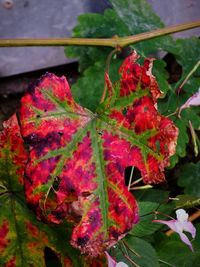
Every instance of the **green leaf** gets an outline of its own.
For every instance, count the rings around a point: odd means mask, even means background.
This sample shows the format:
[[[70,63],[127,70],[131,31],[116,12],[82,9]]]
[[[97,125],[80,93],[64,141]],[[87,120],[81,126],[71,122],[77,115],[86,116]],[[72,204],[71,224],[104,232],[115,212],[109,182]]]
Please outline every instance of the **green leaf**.
[[[179,39],[174,41],[170,36],[166,36],[144,41],[130,46],[136,48],[139,54],[146,56],[150,54],[155,56],[158,51],[162,50],[173,54],[182,68],[182,75],[180,81],[175,85],[170,86],[167,81],[168,77],[165,67],[165,62],[162,60],[155,61],[153,72],[156,76],[159,85],[163,93],[164,100],[159,102],[159,110],[166,115],[171,114],[195,92],[197,91],[200,86],[199,69],[190,77],[183,89],[185,93],[181,93],[178,97],[175,91],[195,65],[200,59],[200,40],[197,38]],[[111,37],[114,35],[122,36],[131,35],[151,30],[164,27],[164,25],[158,16],[154,12],[150,5],[144,0],[110,0],[113,8],[105,11],[104,15],[91,14],[81,15],[78,26],[74,29],[74,36],[91,37]],[[180,157],[186,157],[186,149],[189,139],[187,131],[189,120],[196,125],[195,129],[198,129],[200,119],[197,108],[194,113],[182,114],[183,122],[178,122],[177,118],[173,118],[180,130],[177,153],[171,160],[171,167],[175,166]],[[81,70],[85,69],[97,61],[105,60],[110,50],[109,48],[92,48],[73,47],[70,51],[71,56],[80,58]],[[78,87],[74,87],[80,96],[82,105],[88,107],[87,98],[82,97],[83,93],[79,93],[80,83],[78,81]],[[91,75],[89,70],[84,76],[84,81],[89,80]],[[96,99],[91,97],[90,106],[95,107],[96,103]],[[87,86],[88,96],[93,90],[93,86]],[[94,78],[100,76],[100,73],[97,74],[95,65],[94,70]],[[86,75],[89,75],[88,80]],[[69,51],[70,48],[65,49]],[[103,77],[103,72],[101,76]]]
[[[182,242],[177,234],[173,234],[172,236],[163,238],[162,241],[156,243],[156,250],[159,258],[160,266],[164,267],[169,265],[166,264],[171,264],[168,266],[179,267],[183,267],[181,266],[188,267],[193,266],[198,267],[199,263],[198,260],[200,255],[199,244],[198,247],[195,244],[195,242],[193,242],[194,246],[194,253]],[[199,235],[199,230],[198,233]],[[197,264],[198,261],[198,266]]]
[[[118,1],[112,0],[113,9],[106,9],[103,15],[97,14],[85,14],[78,17],[78,24],[73,31],[73,37],[84,37],[101,38],[112,37],[116,35],[122,37],[136,34],[141,32],[145,32],[154,29],[160,28],[165,26],[154,12],[150,5],[144,0],[133,1],[135,0]],[[100,95],[100,89],[95,87],[98,85],[102,88],[104,71],[103,62],[105,62],[108,55],[112,49],[104,47],[86,47],[74,46],[72,47],[66,47],[65,52],[68,57],[79,58],[79,69],[82,74],[84,71],[84,75],[73,87],[73,91],[80,101],[81,105],[95,109],[97,101]],[[147,41],[131,46],[132,47],[137,49],[138,53],[144,57],[157,52],[158,49],[167,50],[168,47],[173,46],[173,41],[171,37],[167,36],[166,37],[158,38]],[[167,74],[164,61],[159,60],[154,63],[154,72],[158,79],[158,83],[164,94],[169,90],[169,86],[166,80],[167,78]],[[113,64],[119,65],[120,59],[117,58]],[[96,81],[100,81],[95,83],[90,83],[91,77]],[[86,85],[84,89],[79,86],[83,83]],[[128,53],[123,48],[122,55]],[[99,64],[103,65],[100,68]],[[95,89],[95,94],[93,93]]]
[[[183,72],[182,73],[182,78],[186,78],[185,77],[191,70],[196,64],[200,59],[200,42],[199,38],[195,37],[191,37],[191,38],[182,39],[178,39],[175,41],[174,42],[174,46],[170,46],[167,50],[175,55],[178,62],[182,67]],[[200,73],[199,69],[195,75],[195,76],[200,75]]]
[[[32,266],[45,267],[44,251],[46,246],[54,251],[58,256],[63,266],[65,266],[65,262],[71,262],[71,266],[78,263],[81,258],[79,253],[70,246],[68,237],[66,233],[66,229],[62,229],[61,227],[49,226],[38,221],[34,215],[27,206],[24,196],[23,180],[24,168],[27,161],[27,152],[24,150],[23,141],[19,132],[19,127],[15,114],[8,121],[4,122],[4,131],[0,133],[0,184],[1,184],[0,199],[0,266],[18,266],[23,267]]]
[[[170,117],[174,122],[179,129],[179,133],[176,151],[175,155],[171,157],[170,162],[170,167],[173,168],[178,161],[180,156],[181,157],[185,157],[187,154],[186,149],[190,139],[191,134],[189,130],[189,121],[191,122],[194,129],[197,130],[200,128],[200,120],[199,107],[193,107],[185,109],[181,113],[181,118],[178,118],[176,114],[176,116],[170,116]],[[189,97],[191,97],[190,93],[189,91],[182,94],[178,97],[177,97],[176,93],[171,91],[167,96],[166,99],[160,101],[159,104],[159,110],[164,114],[173,114],[177,109],[179,107],[186,102]],[[186,88],[191,91],[195,90],[196,86],[200,86],[200,80],[193,79],[188,83]]]
[[[153,71],[152,71],[154,76],[156,77],[159,87],[163,93],[162,98],[165,97],[166,93],[171,89],[169,83],[168,84],[167,80],[169,76],[168,72],[166,70],[166,62],[162,60],[155,60],[153,66]]]
[[[99,61],[101,62],[96,62],[94,66],[89,67],[84,73],[82,77],[72,86],[72,93],[76,101],[77,102],[83,106],[93,111],[95,111],[100,101],[101,96],[104,88],[104,80],[105,62],[103,61]],[[110,65],[109,71],[110,77],[113,83],[119,78],[118,73],[119,66],[121,63],[121,61],[112,59],[113,60]]]
[[[101,38],[112,37],[116,35],[122,37],[132,35],[143,32],[147,32],[151,30],[164,27],[164,25],[156,14],[146,0],[125,0],[127,1],[119,0],[110,0],[114,10],[110,9],[105,10],[104,15],[94,14],[85,14],[78,17],[78,24],[73,31],[73,37],[86,37]],[[73,47],[66,47],[65,52],[68,57],[79,58],[80,70],[82,72],[87,68],[95,63],[95,62],[106,58],[111,48],[82,47]],[[150,53],[155,52],[159,49],[165,50],[169,47],[173,46],[173,42],[171,37],[167,36],[166,37],[156,38],[152,40],[144,41],[143,42],[132,46],[137,49],[138,52],[144,56],[146,56]]]
[[[157,256],[156,252],[152,246],[146,241],[140,238],[134,237],[130,235],[129,235],[121,241],[115,248],[111,250],[111,255],[115,258],[117,262],[122,261],[128,264],[128,266],[132,266],[133,263],[137,264],[137,266],[144,267],[151,267],[153,266],[158,267],[159,265]],[[129,256],[127,257],[129,258],[125,257],[124,255]],[[128,258],[132,260],[130,262]]]
[[[165,181],[163,170],[168,164],[170,155],[174,154],[177,135],[177,130],[173,123],[167,118],[160,116],[156,108],[156,100],[159,96],[160,92],[156,84],[155,77],[151,75],[151,62],[147,59],[142,67],[136,61],[138,57],[135,51],[122,64],[120,68],[120,80],[113,85],[106,72],[105,78],[107,89],[105,99],[99,105],[95,113],[79,105],[74,101],[68,84],[64,77],[59,78],[52,74],[46,74],[40,79],[38,84],[23,97],[21,102],[20,121],[22,135],[30,151],[29,160],[26,166],[25,187],[27,201],[34,209],[38,217],[52,223],[60,224],[65,220],[73,221],[75,225],[72,233],[71,244],[83,252],[95,257],[107,249],[110,245],[116,243],[138,221],[138,210],[135,198],[128,190],[125,185],[124,176],[125,168],[129,166],[135,166],[141,173],[144,183],[159,183]]]
[[[136,196],[137,201],[142,202],[155,202],[159,204],[159,203],[163,203],[167,202],[169,195],[169,191],[157,189],[152,188],[152,189],[143,190],[137,191],[134,192],[135,198]]]
[[[130,32],[137,33],[148,31],[150,31],[154,29],[159,26],[162,27],[165,25],[161,22],[161,20],[155,13],[147,2],[146,0],[139,0],[135,1],[131,0],[110,0],[111,3],[114,9],[122,20],[128,27],[130,31]]]
[[[184,193],[187,194],[192,195],[190,196],[200,197],[200,182],[199,184],[200,176],[200,162],[195,163],[191,163],[184,165],[181,169],[179,176],[178,182],[179,186],[184,187]]]
[[[130,0],[109,0],[112,4],[114,9],[123,22],[126,24],[129,29],[129,35],[132,35],[153,30],[154,29],[162,28],[165,26],[161,20],[156,14],[153,10],[149,3],[145,0],[136,0],[138,1]],[[169,47],[173,46],[173,42],[171,36],[166,36],[159,38],[155,38],[151,40],[144,41],[137,44],[130,45],[144,56],[148,56],[149,54],[157,51],[157,49],[161,49],[165,50]]]
[[[161,205],[155,202],[138,202],[139,206],[139,210],[140,220],[139,222],[129,233],[134,236],[141,237],[153,234],[153,233],[161,228],[163,226],[153,222],[153,221],[155,218],[156,217],[154,212],[160,212],[161,214],[161,216],[159,213],[159,219],[166,219],[166,216],[163,216],[162,214],[167,214],[170,215],[173,209],[173,205],[171,204],[163,204]]]
[[[174,42],[174,46],[168,47],[167,51],[173,53],[182,68],[182,75],[180,80],[176,84],[172,86],[173,88],[164,101],[160,101],[159,106],[160,111],[165,114],[170,114],[176,111],[176,109],[182,105],[196,92],[197,92],[200,86],[200,69],[197,69],[189,78],[187,82],[178,96],[175,92],[190,72],[200,59],[200,40],[194,36],[193,38],[183,39],[179,39]],[[179,135],[176,153],[171,159],[171,168],[179,161],[179,157],[186,157],[186,148],[189,141],[189,136],[190,134],[188,130],[189,126],[189,119],[194,127],[194,129],[198,130],[200,126],[200,117],[199,108],[198,107],[194,108],[189,108],[181,113],[181,118],[173,117],[172,118],[179,129]]]
[[[187,133],[187,127],[184,122],[184,121],[181,120],[176,118],[174,121],[176,125],[179,129],[179,134],[177,144],[176,151],[175,155],[172,156],[170,160],[170,167],[173,168],[175,166],[179,159],[179,157],[185,157],[186,155],[186,148],[189,141],[189,137]]]
[[[74,28],[73,33],[73,37],[101,38],[112,37],[115,35],[121,36],[125,36],[129,34],[129,31],[127,27],[119,17],[114,10],[108,9],[104,11],[104,15],[96,14],[86,14],[78,16],[78,25]],[[82,72],[93,65],[98,61],[105,61],[108,55],[112,48],[100,47],[84,47],[75,46],[71,47],[65,47],[65,53],[67,57],[74,58],[79,58],[79,68],[80,72]],[[103,71],[102,74],[103,76]]]

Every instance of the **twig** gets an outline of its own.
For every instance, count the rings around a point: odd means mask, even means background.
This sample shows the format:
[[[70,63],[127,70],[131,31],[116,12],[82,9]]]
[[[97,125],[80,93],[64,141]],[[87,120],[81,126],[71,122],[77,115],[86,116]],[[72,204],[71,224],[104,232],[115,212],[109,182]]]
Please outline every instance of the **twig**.
[[[199,60],[188,74],[181,84],[177,89],[177,94],[179,95],[180,92],[183,87],[187,82],[192,75],[198,68],[200,65],[200,60]]]
[[[146,185],[142,186],[139,186],[131,187],[130,190],[143,190],[153,188],[153,186],[151,185]]]
[[[124,245],[126,247],[134,254],[138,257],[141,258],[141,254],[140,256],[136,251],[129,247],[126,241],[122,241],[122,242]]]
[[[133,174],[134,170],[134,166],[132,166],[131,169],[131,171],[129,179],[128,187],[128,191],[130,191],[130,189],[132,182]]]
[[[194,153],[195,157],[197,157],[199,152],[197,141],[197,137],[198,138],[196,134],[192,124],[190,120],[189,121],[189,127],[192,138],[192,141],[194,149]]]
[[[176,266],[169,263],[163,260],[159,259],[158,260],[158,261],[172,267],[176,267]]]
[[[128,259],[135,267],[141,267],[141,266],[135,263],[130,257],[125,254],[124,257]]]
[[[193,22],[185,23],[182,24],[170,26],[160,29],[154,30],[149,32],[141,33],[136,35],[125,37],[119,37],[115,36],[112,38],[57,38],[35,39],[31,38],[9,39],[0,39],[0,47],[14,47],[37,46],[65,46],[69,45],[86,46],[102,46],[115,47],[113,48],[120,47],[124,47],[134,43],[166,35],[187,30],[193,28],[200,27],[200,21]]]

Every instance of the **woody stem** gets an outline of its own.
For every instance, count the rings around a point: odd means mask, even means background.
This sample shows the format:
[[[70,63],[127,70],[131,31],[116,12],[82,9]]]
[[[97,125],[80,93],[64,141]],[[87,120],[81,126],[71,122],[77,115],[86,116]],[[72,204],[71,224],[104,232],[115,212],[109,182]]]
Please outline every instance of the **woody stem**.
[[[150,39],[186,30],[198,27],[200,27],[200,20],[193,22],[185,23],[177,25],[169,26],[161,29],[157,29],[149,32],[141,33],[136,35],[125,37],[118,37],[116,36],[112,38],[55,38],[37,39],[33,38],[7,39],[0,39],[0,47],[14,47],[37,46],[65,46],[69,45],[86,46],[102,46],[115,47],[113,48],[119,47],[123,47],[127,46],[131,44]]]

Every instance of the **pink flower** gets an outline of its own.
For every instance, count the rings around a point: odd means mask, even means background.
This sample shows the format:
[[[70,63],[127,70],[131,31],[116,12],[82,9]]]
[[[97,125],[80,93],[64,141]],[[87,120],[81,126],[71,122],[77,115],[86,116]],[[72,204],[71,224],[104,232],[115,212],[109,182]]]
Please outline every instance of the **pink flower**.
[[[118,263],[107,253],[109,252],[105,252],[108,262],[108,267],[128,267],[128,265],[127,264],[123,262],[118,262]]]
[[[177,219],[177,220],[174,219],[169,221],[159,220],[154,220],[154,222],[156,222],[161,223],[166,225],[170,228],[175,232],[178,233],[182,241],[189,246],[192,251],[193,251],[193,248],[191,243],[187,236],[182,232],[184,231],[189,232],[192,236],[192,238],[195,238],[196,234],[196,230],[192,223],[189,221],[188,220],[188,215],[184,209],[179,209],[176,211]]]
[[[198,91],[199,92],[197,92],[193,95],[180,107],[178,115],[180,118],[180,114],[183,109],[188,108],[191,106],[200,106],[200,87]]]

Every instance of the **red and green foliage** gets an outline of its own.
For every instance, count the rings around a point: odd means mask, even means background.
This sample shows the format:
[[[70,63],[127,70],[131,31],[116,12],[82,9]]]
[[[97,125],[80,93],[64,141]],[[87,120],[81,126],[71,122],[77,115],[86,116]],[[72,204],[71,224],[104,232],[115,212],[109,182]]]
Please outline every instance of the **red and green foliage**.
[[[108,96],[94,113],[80,106],[73,100],[68,83],[64,78],[59,78],[52,74],[48,74],[42,77],[36,85],[21,100],[20,118],[21,130],[25,143],[29,148],[29,158],[25,174],[25,193],[28,204],[36,211],[37,217],[48,222],[59,224],[66,220],[76,223],[72,233],[71,244],[85,253],[95,256],[99,255],[106,249],[112,246],[128,232],[138,220],[138,208],[134,198],[125,185],[124,176],[125,167],[134,166],[140,170],[145,183],[159,183],[165,180],[163,172],[164,168],[169,165],[169,156],[174,154],[176,141],[178,132],[173,122],[157,113],[156,106],[156,100],[160,93],[154,77],[151,73],[151,62],[147,59],[142,67],[136,63],[138,56],[135,51],[124,62],[120,69],[121,79],[113,89],[107,75]]]
[[[157,183],[165,181],[163,172],[165,167],[169,165],[169,156],[174,154],[178,131],[174,124],[168,119],[159,114],[156,108],[156,102],[161,93],[154,77],[151,73],[152,61],[147,58],[142,67],[137,62],[138,56],[135,50],[123,63],[120,69],[120,80],[113,87],[106,73],[107,96],[94,113],[76,103],[73,98],[68,83],[64,77],[59,78],[52,74],[46,74],[30,89],[22,99],[19,117],[20,123],[20,129],[15,115],[4,125],[5,129],[1,135],[1,160],[5,167],[10,164],[9,176],[13,184],[18,182],[22,186],[24,177],[25,194],[28,205],[36,212],[37,218],[47,223],[61,224],[66,220],[75,224],[71,238],[71,244],[85,253],[95,257],[116,243],[129,231],[138,220],[138,207],[135,199],[126,186],[124,178],[125,168],[132,165],[139,169],[145,183]],[[27,219],[20,223],[20,227],[24,227],[26,238],[20,237],[25,243],[28,251],[41,252],[43,246],[49,243],[48,237]],[[11,241],[12,230],[10,221],[6,219],[2,223],[2,250],[7,249]],[[4,197],[14,192],[8,186],[8,190],[3,193]],[[2,173],[3,181],[8,179],[8,174]],[[17,252],[12,254],[17,256]]]
[[[173,264],[168,252],[171,244],[174,250],[182,248],[179,242],[173,238],[169,240],[157,231],[163,226],[153,224],[154,212],[159,209],[160,213],[169,214],[173,206],[165,203],[169,196],[174,196],[174,192],[169,193],[159,188],[141,193],[137,191],[133,194],[125,182],[126,170],[132,166],[140,172],[143,185],[164,184],[163,188],[166,189],[165,169],[170,166],[170,156],[174,167],[180,157],[185,156],[188,139],[187,127],[189,121],[194,127],[194,131],[200,128],[199,110],[182,110],[181,119],[172,115],[173,122],[157,110],[157,102],[162,113],[169,115],[174,112],[177,107],[176,87],[168,83],[164,62],[143,57],[161,48],[176,55],[179,63],[183,63],[183,75],[187,73],[197,60],[194,55],[186,67],[185,58],[188,44],[195,44],[192,53],[199,56],[198,39],[174,42],[170,36],[137,44],[138,54],[135,50],[121,63],[120,55],[109,65],[109,73],[104,73],[105,60],[110,49],[73,47],[66,50],[73,56],[80,56],[80,69],[86,69],[84,74],[72,88],[72,92],[65,77],[59,77],[48,73],[40,78],[22,98],[19,112],[4,123],[4,129],[0,134],[0,266],[9,267],[45,266],[45,248],[51,249],[62,266],[107,266],[104,252],[108,250],[116,261],[133,262],[143,267],[159,266],[159,262]],[[90,37],[119,36],[128,35],[164,26],[144,0],[110,0],[114,9],[107,10],[104,15],[84,15],[80,17],[80,24],[74,29],[74,36]],[[188,195],[195,192],[195,199],[187,195],[187,201],[199,203],[199,186],[194,187],[183,173],[192,173],[193,180],[197,183],[193,176],[194,170],[198,177],[198,163],[189,165],[182,169],[183,176],[178,181]],[[180,106],[184,104],[186,99],[191,93],[187,91],[191,83],[194,92],[199,84],[198,77],[192,79],[185,85],[186,95],[180,95]],[[191,256],[183,249],[183,254],[194,267],[199,252]],[[177,258],[177,267],[182,266],[181,260]],[[142,9],[146,12],[141,16],[137,11]],[[197,242],[193,243],[194,249],[199,248]],[[121,65],[119,72],[115,70]]]

